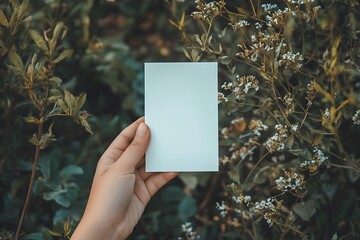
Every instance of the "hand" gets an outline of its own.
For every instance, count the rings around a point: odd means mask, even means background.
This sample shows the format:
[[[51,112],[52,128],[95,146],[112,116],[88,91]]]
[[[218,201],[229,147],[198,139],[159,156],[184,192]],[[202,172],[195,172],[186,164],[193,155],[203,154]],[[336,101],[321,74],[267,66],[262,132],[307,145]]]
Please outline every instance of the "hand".
[[[177,175],[177,173],[149,173],[145,172],[144,159],[144,155],[150,140],[150,130],[144,122],[144,118],[142,117],[122,131],[111,144],[99,160],[96,170],[89,198],[85,212],[79,224],[70,240],[115,239],[124,239],[130,234],[140,218],[147,204],[153,195],[163,186]]]

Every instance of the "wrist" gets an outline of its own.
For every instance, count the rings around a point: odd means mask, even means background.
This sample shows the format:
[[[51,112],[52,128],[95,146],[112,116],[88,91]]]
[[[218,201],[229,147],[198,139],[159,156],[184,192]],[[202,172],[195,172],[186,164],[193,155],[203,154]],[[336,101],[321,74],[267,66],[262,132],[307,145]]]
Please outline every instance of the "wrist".
[[[71,240],[82,240],[84,239],[91,240],[107,239],[111,240],[112,238],[112,234],[110,233],[114,233],[113,224],[110,223],[104,224],[104,222],[100,222],[88,221],[90,220],[83,217],[76,228],[71,238]],[[123,238],[118,238],[121,239],[125,239],[125,237]]]

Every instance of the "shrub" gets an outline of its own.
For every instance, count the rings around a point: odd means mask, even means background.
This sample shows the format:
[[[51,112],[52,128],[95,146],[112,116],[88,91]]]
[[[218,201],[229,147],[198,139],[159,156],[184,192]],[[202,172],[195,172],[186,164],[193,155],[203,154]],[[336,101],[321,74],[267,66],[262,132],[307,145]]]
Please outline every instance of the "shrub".
[[[188,44],[183,53],[192,61],[216,60],[221,64],[219,101],[221,108],[221,144],[224,152],[221,158],[222,171],[228,173],[223,176],[225,184],[218,196],[216,221],[221,221],[221,236],[249,239],[292,239],[296,238],[327,239],[334,235],[359,237],[359,203],[356,199],[360,191],[355,187],[359,182],[359,151],[356,143],[359,139],[359,45],[360,4],[356,1],[339,1],[289,0],[268,2],[251,0],[240,3],[217,1],[206,2],[197,0],[190,16],[200,25],[187,22],[183,31]]]

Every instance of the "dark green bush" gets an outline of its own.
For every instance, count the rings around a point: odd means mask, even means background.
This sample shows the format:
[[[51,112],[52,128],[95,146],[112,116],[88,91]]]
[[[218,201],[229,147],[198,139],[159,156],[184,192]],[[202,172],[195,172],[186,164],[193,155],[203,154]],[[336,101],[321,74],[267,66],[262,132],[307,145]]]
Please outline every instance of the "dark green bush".
[[[360,67],[359,56],[360,6],[357,0],[320,0],[238,1],[194,2],[170,0],[140,1],[71,0],[21,1],[10,0],[0,2],[0,173],[0,239],[13,239],[18,224],[32,173],[34,177],[31,200],[22,227],[23,239],[68,239],[79,220],[85,207],[97,161],[110,142],[124,127],[143,114],[143,61],[219,61],[219,96],[221,144],[220,173],[182,174],[153,198],[130,239],[240,239],[319,239],[358,238],[360,229],[359,190],[359,164],[360,154],[358,146],[360,107]],[[36,148],[40,156],[33,172],[32,169]],[[291,179],[290,185],[282,179]]]

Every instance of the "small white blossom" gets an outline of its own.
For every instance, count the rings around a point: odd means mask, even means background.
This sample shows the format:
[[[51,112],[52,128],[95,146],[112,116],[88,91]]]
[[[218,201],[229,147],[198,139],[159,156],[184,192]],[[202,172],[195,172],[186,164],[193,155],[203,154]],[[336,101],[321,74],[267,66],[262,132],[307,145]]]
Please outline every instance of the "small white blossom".
[[[264,11],[269,11],[274,9],[278,7],[276,4],[262,4],[261,7],[262,7]]]
[[[200,238],[199,234],[198,236],[197,234],[193,229],[192,224],[189,222],[187,222],[181,225],[183,233],[185,234],[187,240],[195,240]],[[178,238],[179,240],[183,238]]]
[[[304,185],[304,176],[300,174],[297,173],[285,172],[285,176],[280,176],[279,178],[275,180],[276,186],[277,189],[284,192],[289,191],[295,190],[299,190],[303,189]]]
[[[222,201],[220,205],[217,201],[216,204],[216,209],[220,212],[220,216],[225,217],[227,215],[228,211],[228,206],[225,205],[224,201]]]
[[[254,120],[254,119],[250,121],[249,127],[252,131],[253,129],[254,134],[258,137],[262,136],[261,135],[261,131],[266,131],[268,128],[269,127],[260,120]]]
[[[294,133],[295,132],[298,130],[298,124],[294,124],[292,126],[291,124],[291,129]]]
[[[317,170],[320,165],[328,159],[328,158],[320,148],[316,147],[314,147],[313,151],[313,155],[311,160],[307,160],[300,163],[300,167],[307,168],[309,169],[310,173],[316,173]]]
[[[329,119],[330,117],[330,112],[328,108],[326,108],[324,112],[324,115],[326,119]]]
[[[285,140],[288,136],[287,131],[288,133],[287,127],[282,125],[283,124],[278,124],[275,126],[275,130],[278,131],[264,143],[264,145],[267,149],[269,152],[282,151],[285,149],[285,145],[284,142]]]
[[[257,22],[255,24],[255,28],[257,29],[261,29],[263,25],[261,23]],[[251,35],[254,36],[255,38],[255,35]]]
[[[289,68],[290,66],[294,66],[298,69],[299,69],[303,66],[302,65],[300,62],[304,60],[304,58],[299,52],[295,54],[290,52],[288,52],[284,54],[283,53],[281,61],[280,59],[279,62],[279,64],[280,66],[285,65],[285,68]]]
[[[360,125],[360,110],[357,110],[352,118],[353,121],[355,125]]]
[[[224,94],[220,92],[218,94],[218,103],[220,103],[224,101],[224,102],[228,102],[228,98],[226,98]]]
[[[237,30],[245,27],[250,25],[250,23],[248,21],[244,20],[239,20],[238,22],[234,23],[229,23],[229,25],[231,25],[234,30]]]

